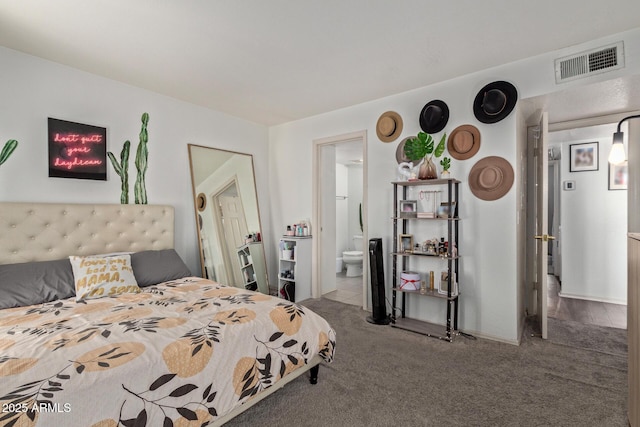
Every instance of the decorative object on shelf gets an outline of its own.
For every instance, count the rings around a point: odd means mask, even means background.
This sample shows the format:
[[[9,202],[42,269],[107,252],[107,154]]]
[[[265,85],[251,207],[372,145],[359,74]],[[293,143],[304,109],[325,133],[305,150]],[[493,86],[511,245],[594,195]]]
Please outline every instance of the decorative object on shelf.
[[[419,290],[420,288],[421,281],[419,273],[412,271],[403,271],[401,273],[400,290],[408,290],[410,291]]]
[[[609,171],[608,190],[627,190],[628,180],[628,161],[624,161],[623,163],[615,164],[609,164]]]
[[[49,177],[70,178],[96,180],[107,180],[106,128],[51,118],[48,119]]]
[[[570,172],[593,171],[597,171],[599,168],[599,142],[589,142],[591,143],[570,144]]]
[[[397,163],[401,164],[404,163],[412,161],[406,156],[404,149],[406,141],[412,138],[413,137],[405,137],[398,145],[396,151],[396,157]]]
[[[413,235],[409,234],[400,234],[399,237],[399,249],[398,247],[399,252],[404,253],[412,253],[413,251]]]
[[[508,193],[514,182],[514,172],[510,163],[504,158],[497,156],[488,156],[478,161],[471,169],[468,180],[471,191],[477,197],[482,200],[492,201],[499,199]]]
[[[429,274],[429,289],[430,291],[434,291],[435,289],[435,276],[434,271],[430,271]]]
[[[415,162],[422,159],[418,173],[418,179],[438,179],[436,165],[432,161],[433,157],[438,158],[443,154],[445,149],[446,133],[445,133],[436,147],[433,138],[428,134],[420,131],[417,136],[406,141],[404,149],[406,155],[411,161]]]
[[[401,218],[417,218],[417,200],[399,200],[400,205],[399,208]]]
[[[438,288],[438,293],[444,295],[448,295],[449,291],[449,275],[448,271],[442,271],[440,280]],[[458,288],[456,280],[455,273],[452,273],[451,284],[451,296],[458,296]]]
[[[404,162],[399,164],[397,168],[398,176],[398,180],[403,181],[417,180],[417,167],[414,167],[413,162]]]
[[[441,174],[441,178],[443,179],[447,179],[450,177],[450,173],[449,169],[451,165],[451,159],[445,156],[440,162],[440,163],[443,168],[443,170]]]
[[[474,126],[469,124],[465,124],[454,129],[449,136],[447,143],[447,150],[452,157],[457,160],[465,160],[471,158],[479,151],[481,143],[481,138],[480,131]]]
[[[1,165],[6,162],[13,152],[14,152],[18,145],[18,141],[12,139],[7,141],[3,147],[2,151],[0,153],[0,165]]]
[[[476,118],[481,122],[487,124],[491,124],[499,122],[508,116],[516,105],[518,97],[518,92],[514,85],[505,81],[494,81],[484,86],[477,94],[474,100],[473,107],[473,111]]]
[[[384,143],[395,141],[400,135],[403,128],[403,120],[399,114],[393,111],[387,111],[380,116],[376,125],[376,132],[379,139]]]
[[[438,217],[441,218],[451,218],[455,217],[455,214],[456,202],[441,202],[441,203],[438,209]]]
[[[432,100],[425,105],[421,111],[419,118],[420,127],[425,133],[432,134],[440,132],[447,124],[449,117],[449,109],[446,103],[441,100]]]

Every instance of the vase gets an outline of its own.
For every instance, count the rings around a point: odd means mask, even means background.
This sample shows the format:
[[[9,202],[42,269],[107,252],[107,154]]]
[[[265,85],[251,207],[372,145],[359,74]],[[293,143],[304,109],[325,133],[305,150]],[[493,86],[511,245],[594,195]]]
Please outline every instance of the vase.
[[[422,180],[429,179],[437,179],[438,177],[437,171],[436,167],[431,158],[425,158],[421,165],[419,169],[418,178]]]
[[[448,170],[443,170],[441,174],[441,178],[444,179],[449,179],[450,177],[450,171]]]

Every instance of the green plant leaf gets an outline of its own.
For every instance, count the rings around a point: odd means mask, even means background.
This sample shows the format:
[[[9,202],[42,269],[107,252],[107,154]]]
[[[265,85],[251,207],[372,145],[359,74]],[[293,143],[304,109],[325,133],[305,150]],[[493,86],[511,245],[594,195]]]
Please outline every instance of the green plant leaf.
[[[0,153],[0,165],[4,163],[18,146],[18,142],[19,141],[11,139],[13,140],[8,140],[5,144],[1,152]]]
[[[433,153],[433,140],[431,136],[421,131],[416,137],[409,139],[405,142],[404,150],[406,157],[415,162],[420,160],[429,154]]]
[[[444,152],[445,148],[446,134],[445,132],[442,137],[435,150],[434,155],[437,158],[441,156]]]

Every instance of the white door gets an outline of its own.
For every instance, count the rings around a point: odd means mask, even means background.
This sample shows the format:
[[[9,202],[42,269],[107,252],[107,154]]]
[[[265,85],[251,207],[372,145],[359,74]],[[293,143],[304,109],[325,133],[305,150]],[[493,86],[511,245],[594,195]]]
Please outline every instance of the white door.
[[[336,290],[336,180],[336,149],[335,145],[327,145],[320,147],[320,189],[321,195],[320,210],[320,239],[321,243],[319,265],[319,277],[320,281],[321,295]]]
[[[535,173],[535,187],[536,227],[534,236],[531,237],[536,239],[535,273],[537,316],[541,333],[543,339],[547,339],[547,317],[548,291],[547,287],[548,259],[548,242],[549,238],[554,239],[548,233],[548,149],[547,145],[548,123],[548,114],[543,112],[539,123],[538,134],[534,153]]]
[[[248,233],[246,221],[240,197],[236,196],[219,195],[216,199],[220,207],[221,216],[219,226],[223,236],[223,256],[225,259],[225,268],[228,278],[232,282],[227,284],[235,286],[240,286],[244,283],[237,255],[237,248],[244,244],[245,237]]]

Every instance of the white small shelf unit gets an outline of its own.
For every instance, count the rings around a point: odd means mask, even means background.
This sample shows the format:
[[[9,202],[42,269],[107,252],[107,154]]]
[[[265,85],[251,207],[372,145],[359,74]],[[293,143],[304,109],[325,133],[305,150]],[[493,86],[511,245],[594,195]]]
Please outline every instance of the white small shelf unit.
[[[245,289],[268,293],[268,285],[266,268],[262,242],[251,242],[239,247],[237,251],[239,263],[241,267],[242,277]]]
[[[299,237],[286,236],[281,238],[278,247],[279,258],[278,281],[278,296],[294,302],[298,302],[306,299],[311,298],[311,257],[312,243],[311,236]]]

